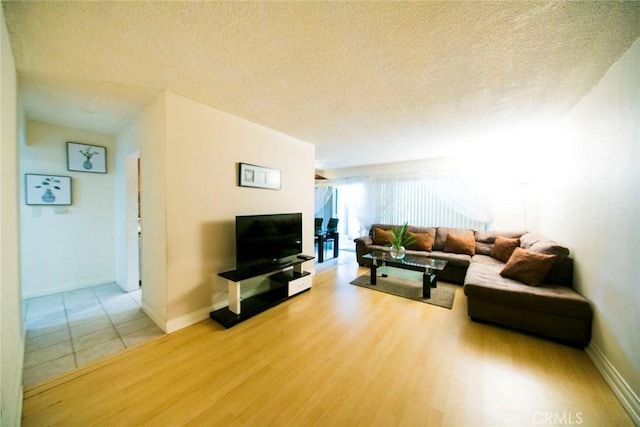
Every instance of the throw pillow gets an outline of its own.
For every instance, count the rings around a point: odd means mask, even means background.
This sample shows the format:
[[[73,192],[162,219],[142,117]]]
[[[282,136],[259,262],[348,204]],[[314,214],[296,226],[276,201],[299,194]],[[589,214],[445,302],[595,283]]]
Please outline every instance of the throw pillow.
[[[495,240],[490,256],[506,263],[510,258],[513,252],[520,244],[520,240],[517,238],[507,238],[502,236],[498,236]]]
[[[535,253],[521,248],[516,248],[500,273],[501,276],[521,281],[527,285],[536,286],[540,285],[550,270],[556,257],[555,255],[547,255]]]
[[[377,228],[374,228],[373,238],[375,246],[376,245],[389,245],[391,242],[392,237],[393,239],[393,234],[391,230],[386,230],[379,228],[375,227]]]
[[[441,227],[437,227],[435,233],[435,237],[433,247],[433,251],[444,251],[444,247],[448,234],[454,234],[458,236],[470,236],[474,237],[474,231],[470,229],[455,228]]]
[[[407,247],[407,249],[415,250],[430,251],[432,250],[433,240],[433,235],[426,233],[418,233],[408,232],[408,235],[413,237],[415,240],[415,242]]]
[[[455,234],[449,233],[447,236],[444,247],[444,252],[472,255],[476,254],[475,253],[475,239],[473,235],[469,236],[460,236]]]

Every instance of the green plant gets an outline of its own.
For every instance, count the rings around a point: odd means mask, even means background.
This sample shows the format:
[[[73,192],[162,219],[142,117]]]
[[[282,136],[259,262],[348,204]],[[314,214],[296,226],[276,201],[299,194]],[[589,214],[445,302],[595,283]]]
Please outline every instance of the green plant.
[[[393,236],[390,240],[391,245],[395,248],[399,250],[402,246],[406,247],[416,242],[416,239],[408,233],[407,229],[408,227],[408,222],[405,222],[401,228],[394,227],[391,231]]]

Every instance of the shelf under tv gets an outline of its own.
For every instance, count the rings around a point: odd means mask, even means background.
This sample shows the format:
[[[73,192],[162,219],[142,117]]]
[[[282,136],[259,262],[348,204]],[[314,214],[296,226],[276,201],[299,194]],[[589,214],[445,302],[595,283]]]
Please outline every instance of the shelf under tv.
[[[229,306],[210,312],[210,318],[225,327],[229,328],[279,304],[300,293],[311,288],[312,280],[310,273],[302,270],[302,263],[311,260],[315,257],[305,255],[301,255],[286,263],[250,270],[235,270],[219,273],[218,275],[227,279],[229,288]],[[272,289],[244,299],[240,299],[241,281],[266,274],[271,274],[270,278],[276,285]],[[294,267],[289,269],[283,270],[290,267]]]

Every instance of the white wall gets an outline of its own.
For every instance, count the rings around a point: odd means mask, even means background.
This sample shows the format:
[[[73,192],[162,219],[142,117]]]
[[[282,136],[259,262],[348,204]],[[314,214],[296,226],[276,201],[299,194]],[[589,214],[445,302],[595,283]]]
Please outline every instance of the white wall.
[[[20,261],[19,255],[18,180],[18,156],[19,120],[16,72],[3,12],[0,8],[0,123],[0,309],[0,426],[15,426],[20,425],[22,405],[22,375],[25,339],[22,323],[22,310],[19,265]]]
[[[138,267],[130,264],[136,261],[130,259],[130,201],[127,189],[126,165],[128,157],[138,151],[140,158],[141,188],[142,248],[140,261],[141,269],[143,310],[166,332],[167,315],[166,244],[166,192],[165,185],[166,139],[166,95],[162,94],[153,100],[143,111],[136,115],[117,137],[118,157],[116,165],[116,215],[118,219],[116,228],[117,248],[117,278],[123,288],[127,287],[131,269]]]
[[[635,423],[640,422],[640,282],[640,40],[636,42],[599,83],[572,111],[564,121],[556,136],[543,151],[547,154],[547,161],[536,186],[537,202],[531,213],[539,230],[569,245],[576,262],[576,286],[592,303],[595,311],[590,355],[602,366],[609,366],[609,375],[619,380],[617,385],[635,407]]]
[[[113,213],[114,190],[113,156],[115,141],[113,137],[31,121],[27,121],[26,144],[20,148],[20,164],[21,264],[23,293],[25,298],[106,283],[115,282],[114,211]],[[24,177],[26,173],[70,176],[72,180],[72,206],[27,206],[24,202]],[[99,145],[107,148],[107,174],[75,172],[67,171],[66,141]]]
[[[302,212],[304,220],[304,251],[313,254],[314,163],[316,150],[312,145],[167,91],[158,97],[119,136],[118,143],[134,146],[134,139],[139,142],[141,163],[142,247],[142,283],[143,307],[159,326],[169,332],[207,318],[211,310],[228,304],[227,282],[216,275],[220,272],[235,268],[235,215]],[[281,170],[282,187],[279,191],[238,187],[237,182],[237,167],[239,162],[256,164]]]

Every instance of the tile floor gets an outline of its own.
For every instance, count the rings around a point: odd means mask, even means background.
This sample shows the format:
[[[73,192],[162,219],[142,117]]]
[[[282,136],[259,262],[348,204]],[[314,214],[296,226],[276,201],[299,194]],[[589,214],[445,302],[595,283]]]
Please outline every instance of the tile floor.
[[[23,309],[26,333],[26,341],[23,383],[25,387],[30,387],[63,373],[83,366],[105,357],[163,335],[162,331],[145,315],[141,308],[141,291],[125,293],[114,283],[95,287],[82,289],[25,300]]]

